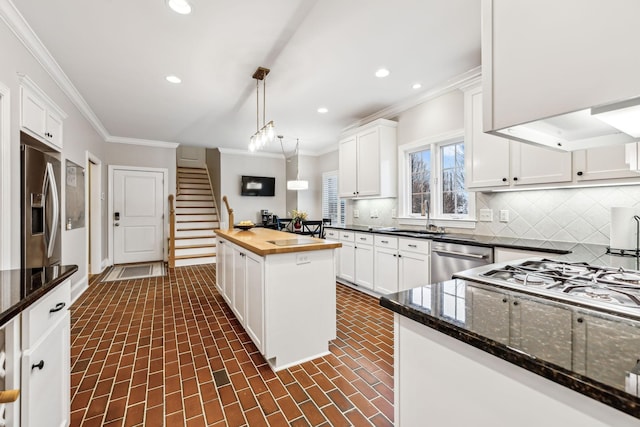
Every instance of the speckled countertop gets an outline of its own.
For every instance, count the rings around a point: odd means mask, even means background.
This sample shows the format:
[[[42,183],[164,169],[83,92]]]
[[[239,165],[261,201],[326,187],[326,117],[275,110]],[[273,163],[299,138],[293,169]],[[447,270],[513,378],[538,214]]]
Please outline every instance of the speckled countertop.
[[[457,279],[416,288],[381,297],[380,304],[390,310],[489,353],[640,419],[640,398],[625,391],[626,372],[632,370],[640,357],[640,314],[636,320],[534,296],[514,290],[502,289],[468,280]]]
[[[58,265],[49,267],[6,270],[0,271],[0,326],[3,325],[63,282],[79,269],[76,265]]]

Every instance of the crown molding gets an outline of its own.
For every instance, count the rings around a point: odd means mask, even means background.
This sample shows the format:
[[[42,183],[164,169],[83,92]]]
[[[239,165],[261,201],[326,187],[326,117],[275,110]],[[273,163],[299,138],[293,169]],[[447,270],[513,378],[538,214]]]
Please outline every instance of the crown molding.
[[[111,136],[109,135],[105,140],[106,142],[113,143],[126,144],[146,146],[151,146],[159,148],[169,148],[173,149],[177,148],[180,144],[179,143],[163,141],[142,139],[125,137]]]
[[[395,117],[399,114],[425,102],[432,100],[454,90],[460,90],[476,83],[481,75],[481,66],[478,66],[466,72],[454,77],[435,87],[417,96],[390,106],[359,120],[344,128],[343,129],[341,135],[352,131],[375,120],[382,119],[390,119]]]
[[[275,158],[279,159],[283,159],[285,155],[278,153],[262,152],[250,152],[247,150],[235,149],[231,148],[217,147],[220,153],[225,154],[239,155],[253,157]]]

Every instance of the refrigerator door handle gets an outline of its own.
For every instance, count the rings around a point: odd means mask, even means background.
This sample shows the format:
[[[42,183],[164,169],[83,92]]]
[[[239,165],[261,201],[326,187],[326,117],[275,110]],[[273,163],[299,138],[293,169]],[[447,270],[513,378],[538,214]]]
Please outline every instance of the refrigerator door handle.
[[[58,227],[59,217],[59,197],[54,173],[53,166],[50,162],[47,162],[45,177],[45,186],[50,190],[53,201],[53,217],[52,222],[50,225],[51,229],[49,239],[47,246],[47,257],[51,257],[53,255],[54,245]],[[46,200],[46,191],[43,198]]]

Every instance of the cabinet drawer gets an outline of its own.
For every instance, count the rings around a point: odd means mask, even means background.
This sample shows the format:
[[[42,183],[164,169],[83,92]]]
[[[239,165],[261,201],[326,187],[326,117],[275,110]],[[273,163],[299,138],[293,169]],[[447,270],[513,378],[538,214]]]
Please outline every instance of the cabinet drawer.
[[[355,240],[355,234],[354,232],[346,231],[342,231],[338,234],[340,235],[340,240],[343,241],[354,242]]]
[[[356,233],[355,236],[355,242],[361,244],[373,245],[374,241],[373,235],[369,233]]]
[[[39,301],[26,309],[22,314],[23,324],[22,334],[23,342],[23,348],[29,348],[33,346],[47,330],[67,313],[70,306],[70,282],[68,279],[46,295]]]
[[[340,231],[335,229],[326,229],[325,234],[326,239],[335,240],[340,240]]]
[[[398,247],[398,238],[394,237],[391,237],[383,235],[376,235],[374,236],[375,246],[378,247],[383,247],[391,249],[397,249]]]
[[[399,238],[399,250],[404,251],[416,252],[419,253],[428,254],[430,250],[429,240],[425,239],[409,239]]]

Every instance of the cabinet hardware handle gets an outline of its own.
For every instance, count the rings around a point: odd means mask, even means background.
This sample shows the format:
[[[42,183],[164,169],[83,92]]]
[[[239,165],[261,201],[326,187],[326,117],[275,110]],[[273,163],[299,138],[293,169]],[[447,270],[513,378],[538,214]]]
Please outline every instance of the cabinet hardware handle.
[[[515,306],[519,305],[519,302],[518,301],[514,301],[513,305]]]
[[[452,255],[469,258],[482,259],[486,258],[486,255],[477,254],[471,253],[466,253],[455,251],[440,250],[435,248],[434,247],[433,252],[441,254],[445,254]]]
[[[397,254],[393,254],[394,257],[397,257]]]
[[[577,174],[578,176],[582,176],[583,174],[583,172],[582,171],[578,171]]]
[[[502,180],[503,182],[507,182],[507,178],[505,177],[503,177]]]
[[[346,235],[343,235],[344,238],[348,238],[350,236]]]
[[[502,301],[503,303],[507,303],[508,301],[508,299],[507,298],[503,298]]]
[[[367,239],[362,237],[360,239],[361,241],[365,241]]]
[[[36,368],[39,368],[37,369],[42,370],[44,366],[44,360],[42,360],[37,364],[32,364],[31,369],[32,370]]]
[[[57,312],[63,309],[65,306],[66,305],[65,302],[58,302],[55,307],[50,309],[49,312],[52,313]]]
[[[413,244],[409,244],[408,246],[413,248],[417,248],[417,245]]]
[[[386,240],[381,240],[381,243],[387,244],[390,242]]]
[[[516,181],[518,180],[518,177],[514,177],[513,180]]]
[[[577,319],[578,324],[579,323],[583,323],[584,319],[580,317],[580,318]]]

